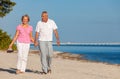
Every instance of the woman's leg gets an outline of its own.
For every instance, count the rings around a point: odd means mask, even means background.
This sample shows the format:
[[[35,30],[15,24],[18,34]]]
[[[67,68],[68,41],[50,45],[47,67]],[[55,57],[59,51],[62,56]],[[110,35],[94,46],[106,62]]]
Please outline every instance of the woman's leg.
[[[24,48],[22,48],[23,52],[22,53],[22,57],[21,70],[22,72],[26,72],[25,71],[27,64],[28,55],[30,46],[30,44],[26,44],[24,42],[22,47]]]
[[[18,51],[17,58],[17,70],[21,70],[22,58],[22,43],[17,42],[17,47]]]

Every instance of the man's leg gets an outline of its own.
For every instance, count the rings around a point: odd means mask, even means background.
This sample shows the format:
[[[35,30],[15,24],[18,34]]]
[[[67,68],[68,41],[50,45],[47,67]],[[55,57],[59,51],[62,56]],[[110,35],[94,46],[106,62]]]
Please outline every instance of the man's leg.
[[[51,71],[51,64],[52,60],[53,52],[52,42],[48,42],[48,54],[47,58],[48,62],[48,71]]]
[[[41,52],[41,61],[43,72],[47,73],[47,59],[46,61],[47,57],[47,53],[48,49],[47,51],[47,46],[45,41],[40,41],[39,44]]]

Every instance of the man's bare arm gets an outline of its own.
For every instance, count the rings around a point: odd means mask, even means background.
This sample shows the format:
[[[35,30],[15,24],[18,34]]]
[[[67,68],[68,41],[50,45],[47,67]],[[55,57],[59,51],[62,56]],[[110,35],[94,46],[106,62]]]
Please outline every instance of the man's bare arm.
[[[57,45],[59,46],[60,45],[60,41],[59,36],[57,29],[55,29],[54,32],[56,39]]]

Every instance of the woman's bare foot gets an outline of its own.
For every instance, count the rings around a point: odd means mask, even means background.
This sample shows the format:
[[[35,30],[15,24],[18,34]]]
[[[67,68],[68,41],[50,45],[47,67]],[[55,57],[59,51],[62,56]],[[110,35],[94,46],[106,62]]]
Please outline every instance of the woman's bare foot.
[[[19,70],[16,70],[16,74],[25,73]]]

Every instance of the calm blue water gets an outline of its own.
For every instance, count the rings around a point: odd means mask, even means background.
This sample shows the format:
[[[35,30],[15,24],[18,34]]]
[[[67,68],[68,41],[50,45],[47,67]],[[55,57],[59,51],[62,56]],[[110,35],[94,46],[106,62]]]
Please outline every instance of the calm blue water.
[[[85,59],[93,61],[102,62],[104,62],[112,64],[120,64],[120,45],[114,46],[116,45],[112,45],[108,46],[110,45],[104,46],[106,45],[99,46],[95,45],[97,46],[92,45],[94,46],[90,45],[92,46],[80,45],[75,45],[77,46],[73,45],[74,46],[70,45],[65,45],[61,46],[53,46],[54,48],[54,50],[65,52],[67,52],[77,54],[82,54],[83,55]],[[38,48],[34,48],[33,44],[32,46],[31,44],[31,49],[35,49],[38,50]]]

